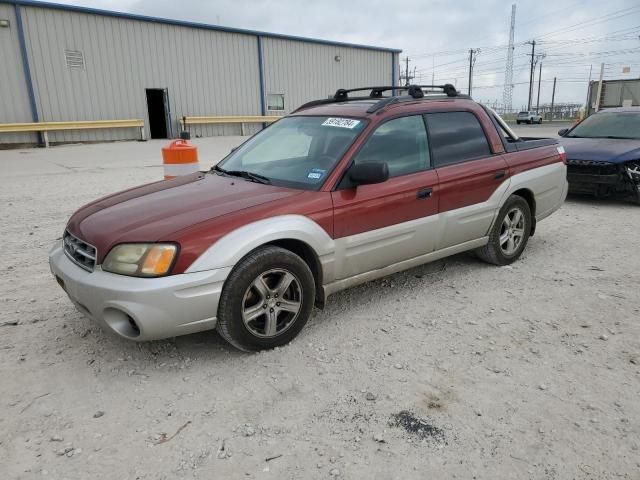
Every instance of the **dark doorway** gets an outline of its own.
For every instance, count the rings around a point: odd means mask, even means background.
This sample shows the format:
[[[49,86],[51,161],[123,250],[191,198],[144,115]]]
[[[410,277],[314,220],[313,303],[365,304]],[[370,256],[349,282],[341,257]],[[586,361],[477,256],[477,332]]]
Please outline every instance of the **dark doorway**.
[[[146,93],[148,110],[150,134],[151,138],[154,139],[168,138],[169,134],[168,123],[168,108],[167,93],[165,89],[146,89]]]

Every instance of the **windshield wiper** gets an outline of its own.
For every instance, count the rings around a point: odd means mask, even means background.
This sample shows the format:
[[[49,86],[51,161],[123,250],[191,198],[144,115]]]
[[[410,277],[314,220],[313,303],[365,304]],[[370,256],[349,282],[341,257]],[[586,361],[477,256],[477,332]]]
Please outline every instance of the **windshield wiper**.
[[[213,169],[226,175],[240,177],[250,181],[253,181],[258,183],[270,185],[271,183],[270,179],[266,177],[252,172],[239,170],[226,170],[221,168],[216,165]]]

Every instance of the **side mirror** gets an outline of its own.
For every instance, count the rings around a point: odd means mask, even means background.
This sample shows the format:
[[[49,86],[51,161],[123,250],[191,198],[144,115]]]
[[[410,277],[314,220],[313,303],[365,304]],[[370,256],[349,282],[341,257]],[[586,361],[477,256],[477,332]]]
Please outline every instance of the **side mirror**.
[[[557,132],[558,135],[562,137],[567,133],[568,133],[569,129],[565,128],[566,129],[562,129]]]
[[[387,163],[383,162],[366,162],[362,163],[353,164],[349,170],[349,177],[352,182],[357,185],[375,184],[385,182],[389,177],[389,172]]]

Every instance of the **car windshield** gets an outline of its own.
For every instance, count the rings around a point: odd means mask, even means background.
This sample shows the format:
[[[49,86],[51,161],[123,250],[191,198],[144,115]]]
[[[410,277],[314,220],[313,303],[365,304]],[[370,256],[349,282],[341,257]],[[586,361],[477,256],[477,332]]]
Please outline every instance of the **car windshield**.
[[[366,126],[367,121],[363,119],[342,118],[322,116],[297,116],[283,118],[256,135],[234,151],[215,168],[221,174],[233,174],[248,179],[281,186],[311,190],[318,190],[342,156]]]
[[[590,116],[572,130],[566,137],[598,138],[640,139],[640,111],[638,112],[601,112]]]

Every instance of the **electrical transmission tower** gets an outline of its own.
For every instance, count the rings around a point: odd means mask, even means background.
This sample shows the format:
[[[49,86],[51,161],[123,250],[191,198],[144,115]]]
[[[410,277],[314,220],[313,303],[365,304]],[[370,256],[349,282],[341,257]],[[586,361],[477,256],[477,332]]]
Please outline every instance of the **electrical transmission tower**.
[[[505,72],[505,76],[503,96],[503,101],[505,112],[510,111],[512,107],[513,81],[513,67],[514,45],[514,34],[516,10],[516,4],[512,4],[509,40]]]

